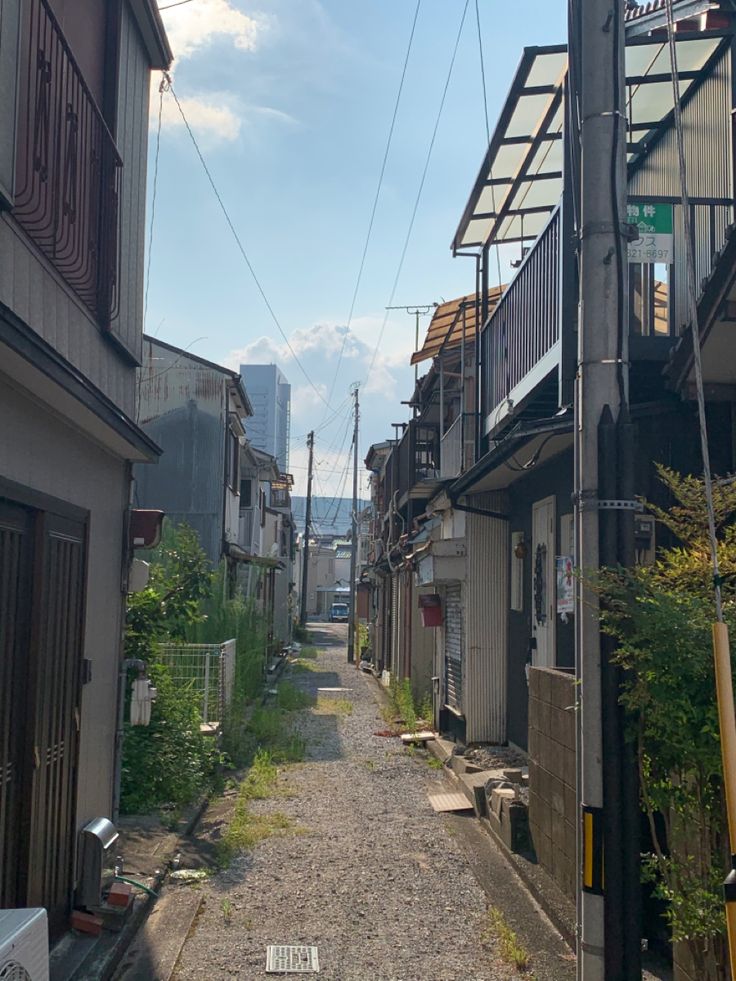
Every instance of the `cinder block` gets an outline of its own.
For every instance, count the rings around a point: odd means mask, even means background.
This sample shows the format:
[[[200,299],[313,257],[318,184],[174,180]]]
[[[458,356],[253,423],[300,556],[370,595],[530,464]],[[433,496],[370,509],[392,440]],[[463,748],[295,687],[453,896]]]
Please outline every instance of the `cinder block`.
[[[78,910],[74,910],[71,917],[71,925],[73,929],[95,936],[99,936],[103,928],[103,921],[100,917]]]

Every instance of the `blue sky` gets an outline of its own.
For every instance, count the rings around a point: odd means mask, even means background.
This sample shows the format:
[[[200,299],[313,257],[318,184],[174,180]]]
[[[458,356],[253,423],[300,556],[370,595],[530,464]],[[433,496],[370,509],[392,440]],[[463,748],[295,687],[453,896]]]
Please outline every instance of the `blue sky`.
[[[281,325],[318,391],[327,400],[334,377],[416,4],[411,0],[195,0],[163,12],[175,56],[173,84],[233,221]],[[338,492],[347,455],[347,405],[322,429],[328,411],[290,355],[238,251],[170,95],[164,96],[146,331],[207,358],[236,367],[241,361],[278,363],[292,384],[292,468],[300,494],[307,478],[304,433],[315,427],[319,493]],[[363,381],[360,450],[393,434],[389,424],[406,418],[414,371],[408,364],[414,337],[413,319],[401,312],[393,313],[369,373],[435,122],[465,0],[422,0],[397,121],[359,294],[331,404],[340,408],[353,381]],[[486,141],[475,4],[471,0],[420,205],[394,304],[430,303],[469,292],[474,288],[473,262],[450,256],[449,245],[485,152]],[[492,129],[524,46],[565,40],[565,0],[479,0],[490,119]],[[150,205],[159,101],[157,73],[152,88],[148,200]]]

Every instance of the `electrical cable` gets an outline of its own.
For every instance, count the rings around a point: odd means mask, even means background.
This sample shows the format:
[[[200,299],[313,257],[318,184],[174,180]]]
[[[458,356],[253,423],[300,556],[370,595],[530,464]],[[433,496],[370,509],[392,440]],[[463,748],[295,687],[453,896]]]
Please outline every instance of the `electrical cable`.
[[[479,0],[475,0],[475,6],[479,51],[485,122],[487,148],[490,148],[491,139],[490,133],[486,78],[485,73],[485,64],[479,8]],[[502,278],[500,256],[500,247],[497,241],[495,245],[498,281],[499,290],[502,285]],[[492,206],[494,214],[497,214],[495,194],[495,187],[493,183],[493,174],[492,169],[489,173]]]
[[[719,623],[723,623],[721,585],[713,494],[713,483],[710,462],[703,379],[699,320],[690,201],[687,186],[687,170],[684,146],[684,136],[681,100],[679,88],[677,55],[672,0],[665,0],[667,18],[668,40],[673,91],[674,117],[677,145],[686,257],[689,314],[691,322],[694,370],[703,471],[713,578],[716,618]]]
[[[292,346],[263,288],[235,227],[213,178],[175,91],[169,73],[164,73],[169,85],[169,89],[174,99],[185,126],[210,184],[239,250],[274,324],[285,343],[288,350],[308,383],[320,400],[332,411],[332,407],[315,385]]]
[[[328,402],[331,401],[343,357],[346,341],[351,326],[359,289],[361,282],[378,204],[395,126],[417,22],[421,4],[421,0],[417,1],[399,85],[396,97],[387,140],[372,208],[358,272],[354,288],[347,322],[341,345],[337,364],[328,396]]]
[[[167,85],[166,79],[163,75],[159,86],[159,102],[155,151],[150,223],[144,304],[143,320],[144,332],[147,318],[148,298],[149,293],[153,238],[156,204],[160,143],[162,124],[162,114],[164,93]]]
[[[171,3],[167,5],[158,8],[159,12],[170,9],[174,7],[178,7],[186,4],[192,2],[192,0],[177,0],[177,2]]]
[[[436,119],[414,205],[393,283],[389,300],[385,307],[392,305],[407,252],[427,174],[449,87],[469,4],[470,0],[466,0],[456,37],[449,67]],[[390,312],[387,308],[366,377],[360,387],[364,387],[373,370],[383,337]]]

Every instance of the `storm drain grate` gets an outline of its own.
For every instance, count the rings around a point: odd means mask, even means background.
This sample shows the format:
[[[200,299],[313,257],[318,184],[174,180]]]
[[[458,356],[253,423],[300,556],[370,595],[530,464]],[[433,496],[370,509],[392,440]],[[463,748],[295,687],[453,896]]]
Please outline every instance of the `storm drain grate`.
[[[267,951],[266,973],[319,973],[318,947],[312,946],[268,945]]]

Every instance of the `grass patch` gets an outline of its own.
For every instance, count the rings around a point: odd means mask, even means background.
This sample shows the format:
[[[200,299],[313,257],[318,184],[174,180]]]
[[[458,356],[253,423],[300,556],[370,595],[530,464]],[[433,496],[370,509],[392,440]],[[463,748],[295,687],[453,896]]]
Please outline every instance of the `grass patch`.
[[[322,670],[316,663],[306,660],[295,659],[290,662],[290,670],[295,673],[314,672],[318,672]]]
[[[314,646],[303,646],[299,652],[299,658],[313,660],[317,658],[319,653],[318,648]]]
[[[314,709],[315,714],[327,715],[350,716],[353,712],[353,703],[346,699],[334,698],[319,694]]]
[[[260,842],[275,835],[284,835],[295,828],[293,821],[280,811],[268,814],[254,814],[248,806],[248,798],[239,796],[231,823],[217,847],[217,860],[221,867],[226,867],[238,853],[251,851]]]
[[[308,693],[298,688],[286,680],[279,685],[277,690],[276,703],[279,708],[284,711],[289,712],[297,711],[307,707],[313,703],[313,697]]]
[[[430,754],[426,759],[426,763],[431,769],[440,770],[443,768],[444,764],[440,759]]]
[[[508,964],[512,966],[520,973],[527,973],[530,968],[531,959],[530,955],[520,942],[517,935],[507,922],[502,911],[498,907],[492,906],[488,910],[489,928],[483,939],[496,942],[501,958]]]
[[[256,753],[253,764],[240,787],[239,796],[246,799],[266,799],[271,795],[277,781],[278,770],[269,751],[260,748]]]

